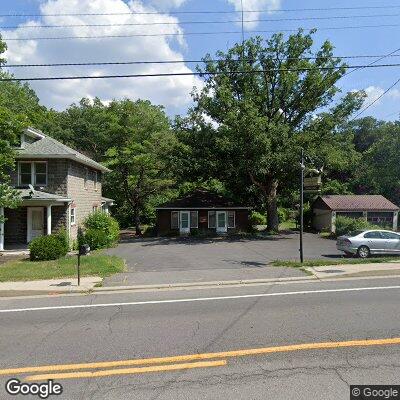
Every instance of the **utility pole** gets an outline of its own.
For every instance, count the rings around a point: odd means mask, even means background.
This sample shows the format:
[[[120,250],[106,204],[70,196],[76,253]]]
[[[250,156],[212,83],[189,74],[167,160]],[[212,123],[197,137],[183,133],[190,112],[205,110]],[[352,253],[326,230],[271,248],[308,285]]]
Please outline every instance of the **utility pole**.
[[[300,255],[300,261],[302,264],[304,260],[303,249],[303,241],[304,219],[304,172],[305,168],[304,155],[304,151],[302,147],[301,152],[301,177],[300,198],[300,249],[299,247]]]

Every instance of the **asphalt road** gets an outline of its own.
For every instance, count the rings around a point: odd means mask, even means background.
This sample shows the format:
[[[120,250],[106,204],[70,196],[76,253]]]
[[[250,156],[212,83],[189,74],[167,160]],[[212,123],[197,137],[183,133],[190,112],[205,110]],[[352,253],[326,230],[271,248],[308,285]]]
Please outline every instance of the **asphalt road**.
[[[181,238],[156,238],[138,239],[121,244],[117,247],[108,251],[108,253],[117,255],[125,259],[127,263],[127,271],[105,279],[104,286],[110,286],[205,281],[256,279],[269,279],[281,277],[305,276],[301,271],[289,268],[280,268],[268,266],[271,261],[278,260],[299,260],[299,235],[296,231],[263,239],[243,239],[221,238],[217,239]],[[343,254],[336,249],[335,240],[324,239],[315,234],[305,233],[304,238],[304,255],[306,259],[331,258],[337,258]]]
[[[327,282],[278,284],[231,288],[149,292],[0,300],[0,375],[8,368],[34,367],[57,364],[68,370],[55,373],[91,371],[117,371],[115,376],[63,379],[54,377],[65,387],[61,399],[276,399],[349,399],[349,384],[400,384],[400,339],[390,344],[372,344],[367,341],[358,347],[351,343],[344,347],[334,343],[331,348],[315,349],[315,343],[400,338],[400,321],[399,315],[400,279],[360,279]],[[75,363],[92,363],[177,356],[192,355],[153,362],[145,361],[126,363],[95,365],[78,370]],[[14,398],[4,392],[4,384],[11,376],[35,379],[38,371],[13,372],[0,377],[0,399]],[[293,348],[278,352],[268,347],[308,344],[304,349]],[[126,371],[122,370],[133,368],[157,368],[158,372]],[[182,367],[182,363],[189,364],[191,369],[165,370]],[[245,351],[232,354],[235,349]],[[203,354],[201,361],[196,354]]]

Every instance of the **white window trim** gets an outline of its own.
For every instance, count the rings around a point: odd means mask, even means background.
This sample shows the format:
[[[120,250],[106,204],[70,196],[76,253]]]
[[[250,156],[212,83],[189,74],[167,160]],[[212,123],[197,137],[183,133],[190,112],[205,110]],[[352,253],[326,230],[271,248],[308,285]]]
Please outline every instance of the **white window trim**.
[[[170,225],[171,229],[178,229],[179,231],[180,227],[180,212],[178,211],[171,211],[170,218]],[[173,213],[177,213],[178,215],[178,222],[177,227],[172,227],[172,217]]]
[[[76,225],[76,207],[71,207],[70,214],[70,225],[72,226]]]
[[[33,186],[37,186],[46,187],[48,184],[48,162],[46,161],[19,161],[18,164],[18,186],[29,186],[25,184],[22,184],[21,179],[21,164],[30,164],[31,166],[31,183]],[[44,184],[39,184],[41,185],[36,184],[36,164],[45,164],[46,166],[46,183]]]
[[[208,211],[208,219],[207,223],[208,225],[208,229],[216,229],[217,225],[216,216],[216,211],[211,210],[211,211]],[[212,213],[213,212],[215,215],[215,226],[213,227],[210,226],[210,213]]]
[[[189,212],[189,216],[190,220],[189,223],[190,229],[198,229],[199,221],[198,211],[194,210],[193,210]],[[192,226],[192,217],[191,219],[192,212],[195,212],[197,215],[197,222],[196,226]]]

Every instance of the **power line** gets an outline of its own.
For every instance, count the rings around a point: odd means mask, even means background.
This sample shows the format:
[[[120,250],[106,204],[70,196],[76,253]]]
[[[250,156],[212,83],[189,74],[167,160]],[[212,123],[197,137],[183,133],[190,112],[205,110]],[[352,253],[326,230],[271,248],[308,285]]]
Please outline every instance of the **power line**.
[[[184,76],[195,76],[216,75],[239,74],[250,74],[274,72],[286,72],[303,71],[318,70],[325,71],[346,68],[358,68],[361,66],[335,66],[333,67],[320,67],[298,68],[286,68],[246,71],[212,72],[199,72],[165,73],[141,74],[121,74],[117,75],[77,76],[49,77],[18,78],[13,77],[7,78],[1,78],[0,82],[15,81],[37,81],[60,80],[98,79],[121,78],[157,77]],[[393,64],[383,64],[368,66],[364,66],[368,68],[391,67],[399,67],[400,63]]]
[[[90,27],[112,27],[135,26],[171,25],[201,24],[225,24],[234,23],[277,22],[299,21],[318,20],[352,19],[355,18],[367,18],[390,17],[398,17],[400,14],[386,14],[364,15],[352,15],[320,17],[307,17],[285,18],[261,19],[256,19],[244,20],[240,19],[216,21],[186,21],[172,22],[168,21],[148,22],[126,23],[89,24],[74,24],[52,25],[28,25],[0,26],[0,29],[22,29],[63,28]]]
[[[79,36],[44,37],[29,37],[15,38],[3,37],[3,40],[8,41],[19,41],[42,40],[56,40],[83,39],[118,38],[143,37],[154,37],[177,36],[207,35],[236,34],[241,34],[241,31],[215,31],[213,32],[182,32],[146,34],[138,33],[140,34],[112,35]],[[380,24],[378,25],[369,25],[351,26],[318,28],[314,27],[301,27],[294,29],[268,30],[258,30],[246,31],[249,33],[269,33],[292,32],[298,32],[299,29],[308,30],[316,29],[320,31],[329,30],[361,29],[366,28],[398,27],[399,27],[399,24]]]
[[[76,66],[85,66],[118,65],[125,65],[168,64],[190,64],[205,63],[209,61],[216,62],[226,61],[239,63],[243,61],[242,59],[233,60],[215,59],[211,59],[209,60],[165,60],[143,61],[140,60],[136,61],[131,61],[89,62],[56,63],[28,64],[5,64],[4,67],[9,68],[41,67],[53,67]],[[334,56],[333,59],[350,59],[371,58],[375,58],[379,57],[379,60],[388,57],[400,57],[400,54],[391,54],[389,55],[364,55],[342,56]],[[323,59],[326,57],[298,57],[296,58],[287,58],[282,61],[297,60],[310,60]],[[243,59],[246,61],[250,61],[254,62],[258,60]],[[372,65],[372,63],[367,65],[368,66]],[[399,48],[395,52],[400,50]]]
[[[400,78],[399,78],[391,85],[379,96],[373,101],[367,105],[367,106],[360,110],[360,112],[356,114],[356,116],[350,120],[352,121],[356,119],[368,109],[381,99],[384,96],[389,92],[400,82]]]
[[[102,16],[125,15],[158,15],[161,13],[156,11],[138,12],[131,11],[129,12],[101,13],[59,13],[45,14],[19,13],[0,14],[0,17],[53,17],[76,16]],[[355,10],[378,9],[391,9],[400,8],[400,5],[387,5],[383,6],[369,6],[347,7],[338,7],[316,8],[296,8],[290,9],[268,10],[244,10],[244,13],[275,13],[288,12],[311,11]],[[169,11],[168,14],[234,14],[241,13],[241,10],[218,11],[202,10],[195,11]]]

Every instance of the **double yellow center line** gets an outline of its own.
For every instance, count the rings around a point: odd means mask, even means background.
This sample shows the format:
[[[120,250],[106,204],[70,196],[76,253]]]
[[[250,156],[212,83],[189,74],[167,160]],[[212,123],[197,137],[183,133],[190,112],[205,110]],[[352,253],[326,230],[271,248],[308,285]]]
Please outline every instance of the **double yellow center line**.
[[[400,338],[390,338],[386,339],[372,339],[330,342],[310,343],[237,350],[223,352],[205,353],[164,357],[86,363],[39,366],[4,369],[0,369],[0,375],[17,375],[36,374],[27,376],[24,380],[31,381],[38,381],[52,379],[69,379],[102,377],[115,375],[134,374],[154,372],[172,371],[185,369],[204,368],[222,366],[227,364],[226,358],[261,355],[265,354],[306,350],[319,350],[352,347],[360,347],[390,345],[400,345]],[[100,369],[102,368],[116,368],[96,371],[81,371],[79,370]],[[131,367],[129,368],[117,368],[119,367]]]

